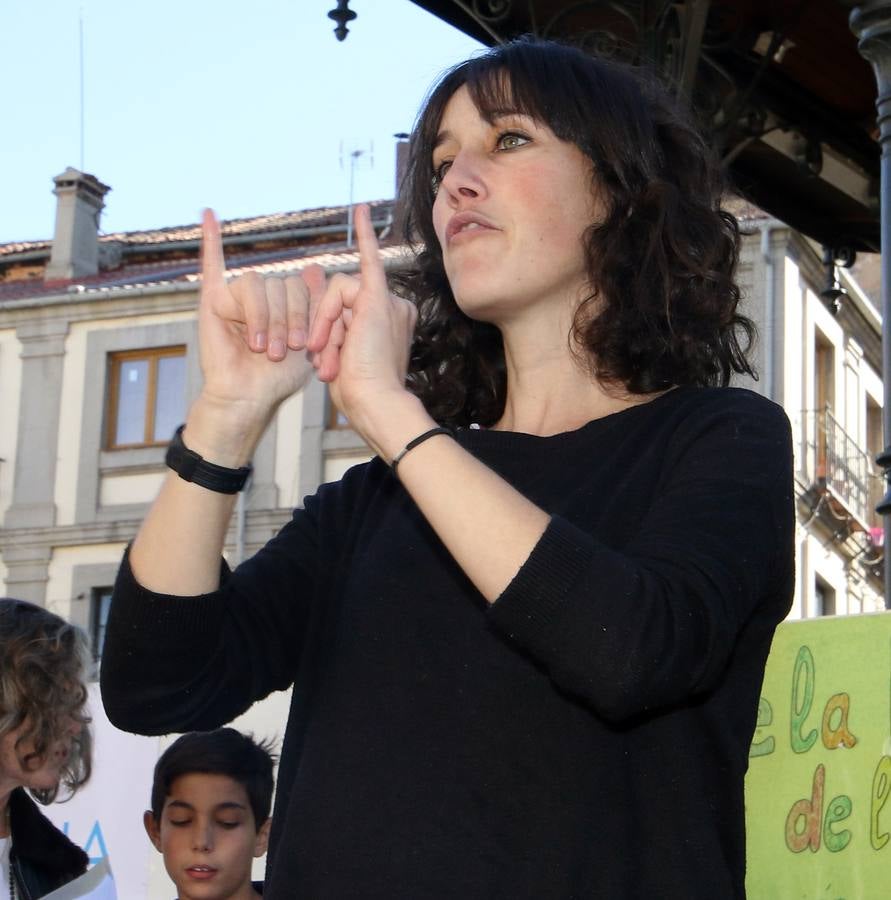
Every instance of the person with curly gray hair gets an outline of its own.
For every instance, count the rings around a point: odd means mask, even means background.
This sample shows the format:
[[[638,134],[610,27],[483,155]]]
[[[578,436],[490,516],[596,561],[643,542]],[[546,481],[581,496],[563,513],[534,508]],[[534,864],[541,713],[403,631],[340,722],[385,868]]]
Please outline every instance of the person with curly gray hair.
[[[63,792],[70,796],[88,780],[91,772],[91,748],[90,719],[85,709],[87,693],[83,678],[86,655],[86,639],[78,629],[46,609],[21,600],[0,598],[0,897],[16,900],[37,900],[87,871],[88,855],[57,829],[39,810],[31,798],[46,806]]]

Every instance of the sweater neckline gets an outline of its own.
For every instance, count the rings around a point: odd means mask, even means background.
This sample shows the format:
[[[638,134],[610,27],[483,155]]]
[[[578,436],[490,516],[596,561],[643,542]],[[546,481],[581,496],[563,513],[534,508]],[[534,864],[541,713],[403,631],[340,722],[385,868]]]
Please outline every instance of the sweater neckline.
[[[587,437],[594,432],[607,430],[629,419],[651,413],[670,402],[674,402],[694,388],[685,385],[681,385],[667,391],[647,402],[630,406],[591,420],[572,430],[544,436],[523,432],[490,429],[473,424],[459,429],[461,434],[469,436],[470,443],[483,446],[491,444],[509,444],[517,448],[536,449],[551,444],[570,442],[578,438]]]

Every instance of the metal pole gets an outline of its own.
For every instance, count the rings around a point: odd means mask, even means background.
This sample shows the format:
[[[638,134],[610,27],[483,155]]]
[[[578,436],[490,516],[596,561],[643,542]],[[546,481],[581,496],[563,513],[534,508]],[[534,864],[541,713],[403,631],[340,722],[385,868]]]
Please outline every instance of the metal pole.
[[[237,501],[236,530],[236,539],[235,566],[239,565],[245,560],[245,539],[246,517],[246,499],[247,485],[243,490],[238,493]]]
[[[366,151],[360,150],[354,150],[349,153],[350,159],[349,201],[348,206],[347,239],[347,248],[353,247],[354,211],[354,177],[359,158]]]
[[[682,21],[682,65],[680,73],[678,86],[679,92],[689,101],[692,97],[705,26],[712,0],[693,0],[683,6]]]
[[[881,160],[880,216],[881,226],[881,287],[883,386],[884,396],[883,419],[883,437],[885,448],[876,461],[884,469],[887,491],[876,510],[884,517],[884,555],[885,607],[891,609],[891,560],[887,557],[891,545],[891,0],[873,0],[853,8],[850,17],[850,27],[857,38],[859,52],[872,66],[877,85],[877,122],[880,134]]]
[[[81,7],[79,21],[79,62],[80,94],[80,171],[85,172],[85,80],[84,71],[85,67],[84,50],[84,19],[83,10]]]
[[[347,233],[347,248],[351,248],[353,244],[353,222],[354,210],[353,206],[354,200],[354,176],[357,157],[356,150],[350,154],[350,170],[349,189],[348,210]]]

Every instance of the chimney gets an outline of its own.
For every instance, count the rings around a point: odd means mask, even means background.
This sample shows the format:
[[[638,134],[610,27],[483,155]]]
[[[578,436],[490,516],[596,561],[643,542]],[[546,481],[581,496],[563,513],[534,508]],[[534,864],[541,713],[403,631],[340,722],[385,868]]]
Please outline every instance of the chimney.
[[[408,166],[410,149],[409,134],[402,132],[394,134],[396,145],[396,173],[395,196],[396,200],[393,227],[393,234],[401,241],[407,210],[405,205],[408,201],[408,197],[404,196],[403,185]]]
[[[44,281],[65,280],[97,274],[99,268],[99,256],[98,235],[100,214],[104,206],[103,197],[111,189],[93,176],[69,167],[54,179],[57,201],[55,230],[50,261],[45,272]]]

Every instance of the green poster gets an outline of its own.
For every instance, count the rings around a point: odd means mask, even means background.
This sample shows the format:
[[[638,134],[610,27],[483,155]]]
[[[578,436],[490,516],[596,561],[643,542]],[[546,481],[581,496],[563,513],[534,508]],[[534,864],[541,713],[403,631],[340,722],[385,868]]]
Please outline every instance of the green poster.
[[[746,784],[748,862],[747,889],[750,900],[889,900],[891,896],[891,612],[785,623],[777,630],[767,668]]]

